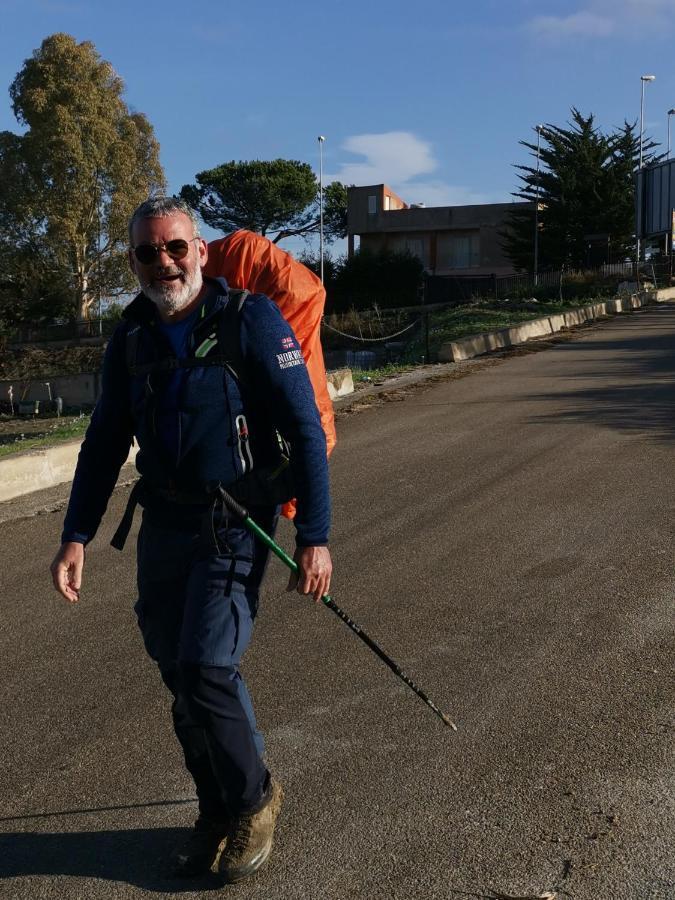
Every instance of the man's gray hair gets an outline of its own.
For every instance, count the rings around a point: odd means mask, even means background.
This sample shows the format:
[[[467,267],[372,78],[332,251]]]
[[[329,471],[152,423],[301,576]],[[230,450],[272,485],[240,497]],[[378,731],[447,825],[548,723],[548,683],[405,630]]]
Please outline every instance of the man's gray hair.
[[[182,213],[189,217],[193,225],[194,237],[198,237],[200,232],[198,219],[193,209],[184,201],[178,197],[156,196],[148,199],[139,205],[134,212],[129,222],[129,243],[133,246],[133,229],[136,223],[142,220],[150,218],[162,218],[172,216],[178,213]]]

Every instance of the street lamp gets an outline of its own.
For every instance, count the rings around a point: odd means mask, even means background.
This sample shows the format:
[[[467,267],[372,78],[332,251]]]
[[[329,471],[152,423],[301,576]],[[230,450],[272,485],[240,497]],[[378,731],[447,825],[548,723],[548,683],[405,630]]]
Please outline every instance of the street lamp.
[[[320,194],[320,278],[322,285],[324,282],[324,239],[323,216],[323,155],[322,151],[323,145],[326,139],[324,135],[319,135],[317,139],[319,144],[320,166],[320,176],[319,180]]]
[[[641,95],[640,118],[640,131],[639,154],[639,168],[642,169],[643,159],[643,141],[644,105],[644,90],[646,82],[653,82],[657,76],[651,75],[641,75]]]
[[[643,166],[643,142],[644,120],[644,91],[646,82],[653,82],[656,76],[648,74],[641,76],[641,93],[640,116],[639,156],[639,165],[638,169],[641,170]],[[638,234],[636,241],[637,258],[636,273],[636,280],[639,281],[638,267],[640,259],[641,243],[639,232],[642,226],[642,208],[640,204],[637,227]],[[640,188],[640,203],[642,202],[642,193],[643,185],[639,178],[638,181]]]
[[[535,128],[537,133],[536,176],[535,223],[534,246],[534,255],[533,278],[535,288],[538,284],[538,260],[539,238],[538,218],[539,206],[539,194],[540,186],[539,182],[540,160],[540,145],[541,133],[544,126],[538,124]]]
[[[671,158],[670,157],[671,145],[671,116],[675,114],[675,108],[668,109],[667,116],[667,159]]]

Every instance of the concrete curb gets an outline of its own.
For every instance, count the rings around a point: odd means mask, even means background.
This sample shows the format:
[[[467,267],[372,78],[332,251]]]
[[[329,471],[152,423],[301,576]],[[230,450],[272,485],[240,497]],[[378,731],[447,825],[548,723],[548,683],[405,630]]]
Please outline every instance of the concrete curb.
[[[327,372],[327,378],[328,390],[331,400],[350,394],[354,392],[354,387],[351,369],[345,368]]]
[[[443,344],[439,351],[439,362],[455,362],[472,358],[479,355],[524,343],[531,339],[557,333],[566,328],[571,328],[602,317],[626,312],[643,307],[651,303],[660,302],[675,298],[675,288],[661,291],[647,292],[621,297],[558,314],[535,319],[513,326],[495,331],[471,335],[465,338]]]
[[[81,441],[63,443],[53,447],[17,454],[0,461],[0,502],[60,484],[72,480],[79,452]],[[126,463],[132,462],[135,458],[137,447],[133,446]]]

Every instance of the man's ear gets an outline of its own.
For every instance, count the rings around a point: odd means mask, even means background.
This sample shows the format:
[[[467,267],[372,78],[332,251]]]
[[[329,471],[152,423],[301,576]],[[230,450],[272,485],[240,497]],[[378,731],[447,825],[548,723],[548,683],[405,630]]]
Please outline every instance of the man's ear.
[[[130,268],[133,274],[136,275],[135,258],[133,250],[130,247],[128,250],[128,259]]]
[[[208,245],[204,238],[199,237],[198,242],[199,265],[203,269],[207,262],[208,258]]]

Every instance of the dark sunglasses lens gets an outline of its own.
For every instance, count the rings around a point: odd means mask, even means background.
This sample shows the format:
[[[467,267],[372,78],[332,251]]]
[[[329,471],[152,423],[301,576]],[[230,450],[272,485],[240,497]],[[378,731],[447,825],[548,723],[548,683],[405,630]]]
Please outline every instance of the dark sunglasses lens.
[[[149,264],[153,262],[158,258],[159,254],[158,248],[151,244],[142,244],[134,247],[134,253],[138,261],[143,264]]]
[[[136,258],[140,263],[145,265],[153,263],[158,259],[162,249],[165,249],[169,256],[175,260],[183,259],[187,255],[189,247],[188,242],[182,239],[170,240],[164,247],[159,247],[153,244],[142,244],[135,247],[134,251]]]
[[[166,252],[174,259],[182,259],[188,254],[188,242],[182,239],[170,240],[166,245]]]

